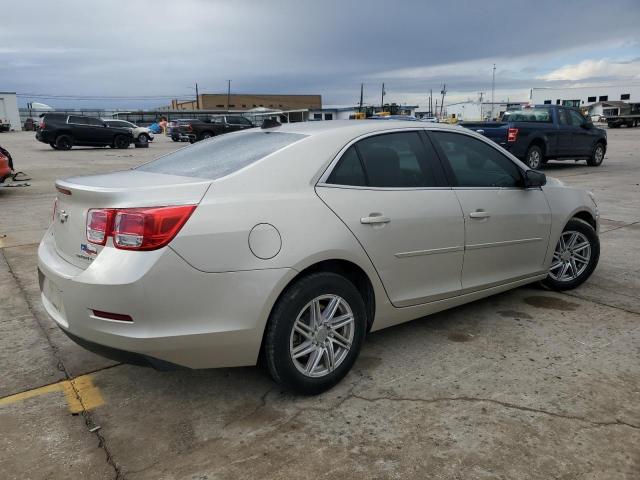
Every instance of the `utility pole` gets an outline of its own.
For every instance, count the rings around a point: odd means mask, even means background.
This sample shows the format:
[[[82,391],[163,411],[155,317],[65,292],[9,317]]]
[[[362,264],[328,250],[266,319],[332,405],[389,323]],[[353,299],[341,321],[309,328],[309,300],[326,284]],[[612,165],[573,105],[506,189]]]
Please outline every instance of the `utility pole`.
[[[430,89],[429,104],[429,116],[434,116],[433,109],[433,98],[432,89]]]
[[[493,66],[492,77],[492,83],[491,112],[491,120],[493,120],[494,116],[494,112],[495,92],[495,77],[496,65],[494,62]]]
[[[363,83],[361,83],[360,101],[359,102],[359,112],[362,112],[363,104]]]
[[[198,88],[198,83],[195,83],[196,101],[196,110],[200,110],[200,104]]]
[[[443,89],[441,90],[442,98],[440,108],[440,117],[442,117],[443,110],[444,100],[446,93],[446,84],[443,84]]]
[[[480,121],[483,121],[483,96],[484,92],[479,92],[480,104]]]
[[[227,80],[228,84],[227,95],[227,111],[228,113],[230,109],[229,104],[230,106],[230,90],[231,80]]]
[[[381,101],[381,111],[384,111],[384,97],[386,92],[385,91],[385,85],[386,84],[382,83]]]

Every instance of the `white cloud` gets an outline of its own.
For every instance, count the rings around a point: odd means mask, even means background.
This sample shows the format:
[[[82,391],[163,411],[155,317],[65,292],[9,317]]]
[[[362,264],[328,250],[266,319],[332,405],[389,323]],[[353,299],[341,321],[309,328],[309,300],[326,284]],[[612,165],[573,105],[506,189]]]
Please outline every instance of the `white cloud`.
[[[614,60],[605,58],[598,60],[588,59],[576,64],[572,64],[563,66],[537,78],[542,80],[551,81],[574,81],[587,79],[591,78],[612,77],[619,79],[640,79],[640,59],[636,59],[629,61]]]

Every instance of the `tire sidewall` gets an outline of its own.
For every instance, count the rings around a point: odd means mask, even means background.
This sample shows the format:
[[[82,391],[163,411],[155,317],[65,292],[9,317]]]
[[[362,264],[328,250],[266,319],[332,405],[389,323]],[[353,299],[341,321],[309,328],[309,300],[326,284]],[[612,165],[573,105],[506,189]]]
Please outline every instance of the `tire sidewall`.
[[[597,266],[600,254],[600,242],[595,230],[591,225],[584,221],[573,217],[566,225],[562,232],[573,230],[581,233],[585,235],[591,244],[591,256],[589,264],[585,270],[580,276],[573,280],[568,282],[561,282],[552,278],[549,274],[543,282],[543,284],[551,289],[560,291],[574,289],[586,281],[591,275]],[[554,251],[557,244],[553,244]]]
[[[603,144],[599,142],[594,147],[592,155],[588,162],[590,166],[598,166],[602,164],[605,156],[606,150]],[[598,150],[598,149],[602,149],[602,156],[598,162],[596,159],[596,154]]]
[[[119,135],[114,138],[114,142],[113,143],[116,149],[125,149],[129,147],[129,142],[128,142],[126,137],[122,135]],[[126,146],[125,144],[126,141]]]
[[[339,382],[351,369],[359,354],[366,332],[366,311],[362,297],[354,285],[347,279],[337,274],[328,272],[320,272],[303,277],[285,290],[272,311],[267,328],[265,343],[265,354],[270,373],[276,381],[288,388],[302,394],[311,395],[320,393],[329,389]],[[354,315],[355,330],[352,345],[346,358],[332,373],[319,378],[307,377],[297,370],[290,355],[289,345],[291,332],[296,319],[304,307],[314,298],[329,294],[338,295],[348,303]]]
[[[138,136],[137,143],[146,144],[149,142],[149,137],[144,133],[143,133]]]
[[[55,146],[56,144],[58,150],[69,150],[71,149],[73,145],[73,141],[71,137],[67,135],[61,135],[56,139]]]

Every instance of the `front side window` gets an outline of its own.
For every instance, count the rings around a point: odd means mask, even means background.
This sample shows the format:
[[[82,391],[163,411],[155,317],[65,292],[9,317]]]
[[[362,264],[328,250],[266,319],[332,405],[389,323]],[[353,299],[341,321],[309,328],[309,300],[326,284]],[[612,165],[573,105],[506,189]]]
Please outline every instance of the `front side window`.
[[[571,125],[570,119],[567,111],[563,109],[559,109],[558,112],[558,120],[560,125]]]
[[[455,185],[459,187],[522,187],[522,174],[519,168],[507,157],[501,153],[495,148],[480,140],[464,134],[434,131],[429,133],[443,153],[449,165],[454,177]]]
[[[235,117],[227,117],[227,121],[229,124],[238,125],[251,125],[250,121],[247,119],[243,117],[237,117],[233,116]]]
[[[435,158],[433,151],[429,157],[418,132],[401,132],[372,136],[359,141],[345,152],[326,183],[335,184],[384,188],[410,188],[431,187],[437,185],[431,165]]]
[[[575,111],[571,110],[568,111],[570,118],[571,124],[574,126],[581,126],[585,123],[585,119],[582,115]]]
[[[86,117],[87,124],[93,126],[103,126],[104,124],[104,122],[100,119],[98,118]]]
[[[189,147],[178,150],[136,168],[137,170],[163,174],[203,178],[214,180],[223,177],[241,169],[283,148],[307,137],[303,134],[282,132],[258,132],[247,129],[246,133],[217,136],[205,142],[199,142]]]

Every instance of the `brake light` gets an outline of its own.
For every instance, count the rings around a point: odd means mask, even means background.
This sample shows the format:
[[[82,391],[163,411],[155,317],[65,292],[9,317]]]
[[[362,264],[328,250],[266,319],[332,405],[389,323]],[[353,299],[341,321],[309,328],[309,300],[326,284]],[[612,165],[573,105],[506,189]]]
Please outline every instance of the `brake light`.
[[[105,245],[108,237],[111,233],[111,227],[114,214],[115,211],[111,209],[92,209],[87,212],[86,234],[87,240],[92,243],[100,245]]]
[[[40,124],[39,127],[41,129],[45,129],[46,127],[46,125],[44,119],[43,119]]]
[[[186,126],[186,130],[189,132],[192,132],[193,130],[193,128],[191,124],[187,124]]]
[[[104,246],[109,235],[113,237],[113,243],[116,248],[130,250],[155,250],[168,244],[177,234],[184,225],[195,209],[196,205],[187,205],[183,206],[172,206],[141,208],[109,209],[90,209],[87,215],[87,241]]]
[[[518,129],[516,128],[509,128],[508,131],[508,137],[507,139],[509,143],[511,143],[516,142],[518,133]]]

